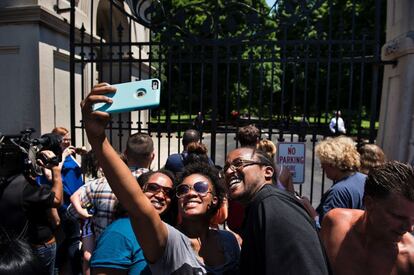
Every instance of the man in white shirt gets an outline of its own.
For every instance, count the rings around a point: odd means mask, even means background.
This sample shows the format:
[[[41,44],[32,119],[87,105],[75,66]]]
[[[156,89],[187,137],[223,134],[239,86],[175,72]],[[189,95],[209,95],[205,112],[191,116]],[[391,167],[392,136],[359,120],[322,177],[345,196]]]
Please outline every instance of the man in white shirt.
[[[346,134],[346,131],[343,119],[341,117],[341,112],[339,109],[336,113],[335,111],[335,115],[331,120],[329,124],[329,128],[332,133],[335,134],[335,133],[342,134]]]

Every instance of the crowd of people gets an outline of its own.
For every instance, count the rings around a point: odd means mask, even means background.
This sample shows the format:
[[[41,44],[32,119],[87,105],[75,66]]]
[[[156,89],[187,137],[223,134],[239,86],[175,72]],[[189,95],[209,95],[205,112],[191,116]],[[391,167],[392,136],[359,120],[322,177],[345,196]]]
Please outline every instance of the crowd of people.
[[[326,175],[333,183],[322,197],[319,205],[315,210],[307,198],[296,193],[289,170],[277,166],[275,162],[276,146],[271,140],[260,139],[260,130],[253,125],[241,127],[236,136],[238,146],[227,154],[224,167],[219,167],[210,159],[197,129],[189,129],[182,135],[183,151],[169,156],[163,168],[159,170],[150,170],[154,156],[153,140],[145,133],[133,133],[128,139],[125,151],[120,153],[112,147],[104,132],[111,117],[106,113],[91,110],[94,103],[111,101],[104,94],[115,91],[107,84],[97,84],[82,102],[83,121],[92,151],[82,153],[81,165],[74,158],[76,150],[70,143],[70,136],[66,129],[59,127],[51,132],[61,136],[62,158],[57,166],[38,162],[43,168],[43,175],[36,178],[19,175],[12,176],[5,186],[1,185],[0,202],[1,226],[0,241],[0,273],[35,274],[414,274],[414,238],[411,233],[414,225],[414,169],[410,165],[388,160],[378,146],[370,144],[357,145],[347,136],[328,137],[317,144],[315,152]],[[46,150],[40,153],[49,158],[54,156],[53,152]]]

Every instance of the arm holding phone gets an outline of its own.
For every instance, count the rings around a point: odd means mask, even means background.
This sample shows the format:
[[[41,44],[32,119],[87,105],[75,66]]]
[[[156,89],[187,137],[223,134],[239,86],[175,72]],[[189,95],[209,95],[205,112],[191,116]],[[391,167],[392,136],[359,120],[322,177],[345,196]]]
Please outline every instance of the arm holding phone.
[[[168,236],[167,227],[162,221],[159,215],[145,195],[127,166],[119,157],[117,152],[113,148],[106,137],[105,128],[110,119],[110,114],[100,111],[93,111],[93,105],[100,102],[107,103],[112,103],[113,100],[104,94],[116,92],[115,88],[106,83],[102,83],[95,86],[87,97],[81,103],[84,125],[90,143],[113,191],[119,200],[125,207],[129,213],[134,230],[146,258],[150,262],[156,262],[163,254]],[[138,226],[137,220],[140,221]]]
[[[102,111],[108,113],[116,113],[133,111],[147,109],[158,106],[160,101],[160,92],[161,84],[158,79],[146,79],[148,80],[134,81],[130,82],[111,85],[113,87],[117,89],[117,93],[109,92],[104,95],[113,99],[111,103],[98,103],[94,104],[93,109],[95,111]]]

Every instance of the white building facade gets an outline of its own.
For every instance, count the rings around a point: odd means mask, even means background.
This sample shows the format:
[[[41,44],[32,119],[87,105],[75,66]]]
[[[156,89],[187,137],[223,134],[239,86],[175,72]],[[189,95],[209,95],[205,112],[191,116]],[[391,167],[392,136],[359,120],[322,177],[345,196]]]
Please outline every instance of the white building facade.
[[[4,134],[16,134],[26,128],[34,128],[37,135],[49,132],[56,126],[62,126],[70,129],[75,122],[71,121],[70,68],[70,1],[62,0],[2,0],[0,4],[0,80],[2,84],[0,107],[0,131]],[[131,27],[131,41],[149,41],[149,30],[140,25],[129,20],[121,13],[114,11],[112,16],[118,20],[108,21],[109,1],[76,0],[75,25],[78,30],[83,26],[89,40],[91,33],[94,40],[99,41],[98,30],[104,30],[103,36],[108,36],[111,24],[114,31],[120,22],[127,29]],[[98,80],[109,81],[110,77],[104,65],[101,71],[97,71],[96,66],[92,66],[75,66],[75,119],[80,120],[80,108],[78,107],[82,97],[82,91],[85,95]],[[132,77],[125,71],[122,81],[138,80],[138,71],[133,68]],[[142,79],[148,75],[148,65],[139,71]],[[123,1],[119,1],[119,5],[124,6],[125,10],[130,13],[129,8]],[[83,74],[88,76],[81,81],[80,70],[84,70]],[[75,36],[75,40],[79,42],[80,36],[78,31]],[[137,114],[131,114],[131,120],[137,119]],[[147,54],[146,49],[141,49],[143,55]],[[113,71],[119,71],[119,68],[113,67]],[[131,49],[137,54],[138,48]],[[141,121],[147,119],[141,116]]]

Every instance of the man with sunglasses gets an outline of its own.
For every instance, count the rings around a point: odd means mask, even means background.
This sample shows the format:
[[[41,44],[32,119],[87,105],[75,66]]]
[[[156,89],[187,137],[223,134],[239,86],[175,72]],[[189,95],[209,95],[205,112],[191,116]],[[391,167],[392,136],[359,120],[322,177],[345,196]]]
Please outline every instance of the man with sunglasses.
[[[242,147],[229,152],[224,168],[225,180],[229,190],[229,195],[231,199],[239,201],[246,206],[245,218],[242,233],[243,242],[242,246],[240,271],[243,274],[329,274],[329,265],[315,227],[314,223],[300,202],[291,194],[283,190],[279,190],[274,183],[274,174],[275,170],[273,161],[269,158],[265,152],[249,147]]]
[[[236,141],[240,144],[240,147],[250,147],[255,148],[258,146],[260,139],[260,130],[254,124],[250,124],[243,127],[240,127],[237,132],[235,137]],[[233,200],[229,200],[228,210],[229,214],[227,219],[227,223],[230,228],[235,232],[240,235],[241,233],[242,225],[244,218],[245,211],[244,207],[240,202]]]

